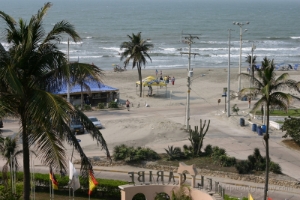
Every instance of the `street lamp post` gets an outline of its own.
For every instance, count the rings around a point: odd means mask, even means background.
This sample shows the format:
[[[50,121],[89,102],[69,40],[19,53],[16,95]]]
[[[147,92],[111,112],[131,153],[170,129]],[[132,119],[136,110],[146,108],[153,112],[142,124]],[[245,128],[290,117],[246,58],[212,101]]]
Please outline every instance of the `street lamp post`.
[[[227,117],[230,117],[230,63],[231,65],[230,60],[230,53],[231,41],[230,43],[231,37],[231,31],[233,30],[229,29],[228,30],[229,33],[228,38],[228,73],[227,88],[227,98],[228,96],[227,101]]]
[[[243,23],[237,22],[233,22],[234,25],[238,25],[240,28],[240,49],[239,64],[239,69],[238,84],[238,92],[240,92],[241,88],[241,76],[240,78],[241,70],[241,61],[242,57],[241,59],[242,55],[242,34],[243,32],[242,27],[245,25],[247,25],[251,22],[246,22],[245,24]],[[247,29],[243,30],[246,31],[247,31]]]
[[[253,63],[253,53],[256,48],[256,45],[255,47],[254,42],[252,42],[251,53],[251,65],[250,63],[251,67],[251,70],[250,68],[251,72],[251,78],[250,89],[252,87],[254,79],[253,78],[254,74]]]

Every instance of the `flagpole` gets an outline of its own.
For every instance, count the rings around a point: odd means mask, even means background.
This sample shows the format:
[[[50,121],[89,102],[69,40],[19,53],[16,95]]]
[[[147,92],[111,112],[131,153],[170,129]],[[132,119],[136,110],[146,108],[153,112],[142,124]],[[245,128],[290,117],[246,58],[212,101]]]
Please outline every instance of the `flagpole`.
[[[50,200],[52,200],[52,192],[51,194],[52,188],[51,190],[52,185],[52,181],[50,179],[49,181],[49,188],[50,192],[49,190],[50,196]]]

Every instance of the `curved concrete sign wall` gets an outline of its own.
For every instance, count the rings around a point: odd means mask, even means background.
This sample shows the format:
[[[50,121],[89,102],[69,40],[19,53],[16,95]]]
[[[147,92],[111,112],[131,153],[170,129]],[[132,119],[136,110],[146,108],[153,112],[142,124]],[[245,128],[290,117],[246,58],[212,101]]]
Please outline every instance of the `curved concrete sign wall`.
[[[131,200],[136,194],[140,193],[144,194],[147,200],[153,200],[157,194],[162,193],[167,193],[171,198],[173,190],[180,187],[185,182],[186,178],[186,171],[192,176],[192,180],[190,188],[191,189],[190,194],[193,199],[210,200],[214,200],[214,198],[204,191],[199,190],[195,188],[195,182],[197,171],[195,165],[188,166],[183,163],[180,163],[177,172],[179,176],[178,185],[174,185],[175,183],[175,177],[172,171],[165,174],[163,171],[157,171],[155,175],[152,171],[149,171],[149,178],[147,183],[146,180],[146,176],[144,171],[138,172],[136,178],[134,172],[128,172],[130,178],[133,185],[123,185],[118,187],[121,189],[121,200]],[[141,185],[135,185],[135,179]],[[167,177],[167,183],[165,179],[165,175],[169,176]],[[156,175],[156,180],[155,178]]]

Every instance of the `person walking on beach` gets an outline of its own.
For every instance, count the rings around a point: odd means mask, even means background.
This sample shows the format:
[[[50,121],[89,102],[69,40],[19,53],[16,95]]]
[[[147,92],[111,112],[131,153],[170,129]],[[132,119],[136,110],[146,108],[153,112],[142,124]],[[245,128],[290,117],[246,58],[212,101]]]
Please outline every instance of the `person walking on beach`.
[[[126,107],[129,112],[130,107],[130,103],[128,99],[126,101]]]
[[[175,77],[173,76],[171,80],[172,84],[173,86],[175,82]]]

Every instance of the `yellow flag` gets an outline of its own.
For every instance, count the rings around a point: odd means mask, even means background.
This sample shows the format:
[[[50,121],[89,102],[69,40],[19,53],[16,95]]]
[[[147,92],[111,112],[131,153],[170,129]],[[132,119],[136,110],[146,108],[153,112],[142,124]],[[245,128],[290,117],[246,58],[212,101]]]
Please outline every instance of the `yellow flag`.
[[[90,169],[89,176],[89,192],[88,193],[90,196],[93,190],[96,186],[97,184],[98,186],[98,183],[95,178],[91,170]]]
[[[248,199],[249,200],[254,200],[251,194],[249,192]]]

